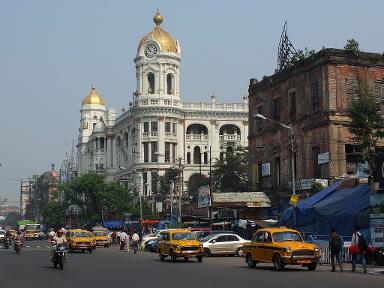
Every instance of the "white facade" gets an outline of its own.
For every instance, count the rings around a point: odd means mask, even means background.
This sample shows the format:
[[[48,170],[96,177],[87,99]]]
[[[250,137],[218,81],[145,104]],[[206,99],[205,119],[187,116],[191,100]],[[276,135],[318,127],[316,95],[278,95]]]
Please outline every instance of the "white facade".
[[[106,174],[108,178],[129,182],[148,196],[157,191],[158,187],[157,175],[163,174],[165,170],[173,166],[182,168],[184,186],[192,174],[201,172],[208,176],[209,168],[209,151],[211,146],[212,163],[230,146],[248,146],[248,101],[244,96],[241,103],[217,103],[214,95],[208,103],[181,103],[180,80],[180,71],[181,51],[179,43],[160,27],[162,18],[158,12],[154,18],[156,25],[153,31],[146,34],[140,42],[134,62],[136,67],[136,92],[128,110],[117,117],[114,110],[105,111],[104,101],[96,92],[93,86],[90,94],[84,98],[81,114],[81,123],[78,144],[78,163],[79,174],[94,171]]]

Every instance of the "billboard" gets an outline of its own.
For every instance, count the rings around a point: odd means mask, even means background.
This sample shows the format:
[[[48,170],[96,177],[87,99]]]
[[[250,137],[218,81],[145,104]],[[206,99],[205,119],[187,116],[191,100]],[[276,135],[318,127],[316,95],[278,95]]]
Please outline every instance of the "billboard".
[[[198,190],[198,208],[200,208],[209,207],[210,203],[210,195],[209,186],[200,186]]]

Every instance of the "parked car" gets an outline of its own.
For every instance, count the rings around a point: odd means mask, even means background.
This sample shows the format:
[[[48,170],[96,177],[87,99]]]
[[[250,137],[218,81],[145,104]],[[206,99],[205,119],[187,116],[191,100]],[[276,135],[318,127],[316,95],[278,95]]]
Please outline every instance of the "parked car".
[[[4,230],[0,230],[0,242],[3,242],[4,240],[6,231]]]
[[[317,245],[310,243],[306,243],[298,231],[284,227],[279,227],[277,228],[265,228],[257,231],[254,236],[251,243],[245,243],[243,247],[243,254],[249,267],[254,268],[257,263],[262,262],[273,263],[275,270],[279,271],[283,269],[285,265],[301,265],[311,271],[315,270],[320,256],[320,249]]]
[[[202,241],[200,240],[210,235],[214,235],[223,233],[230,234],[236,234],[236,233],[232,231],[220,230],[211,230],[207,229],[209,230],[198,230],[193,231],[193,233],[195,236],[196,240]]]
[[[243,246],[246,243],[250,243],[251,241],[243,239],[239,235],[230,233],[224,233],[220,234],[212,234],[200,240],[203,244],[204,252],[205,256],[216,255],[233,255],[242,256]]]
[[[147,251],[156,252],[157,252],[157,245],[159,240],[157,237],[156,239],[152,239],[146,242],[144,249]]]

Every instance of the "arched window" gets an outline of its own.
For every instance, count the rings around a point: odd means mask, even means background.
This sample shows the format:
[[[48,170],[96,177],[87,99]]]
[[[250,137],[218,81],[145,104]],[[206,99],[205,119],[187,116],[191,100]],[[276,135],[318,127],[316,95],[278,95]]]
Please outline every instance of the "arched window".
[[[201,151],[199,146],[195,146],[194,148],[193,157],[193,164],[201,164],[201,154],[200,150]]]
[[[191,153],[189,152],[187,152],[187,164],[190,164],[191,162]]]
[[[167,94],[170,95],[174,95],[174,78],[173,74],[169,73],[168,75],[167,73]]]
[[[155,77],[153,73],[148,73],[148,77],[147,75],[148,81],[148,93],[152,94],[156,93],[154,92],[155,90]]]
[[[124,144],[127,148],[128,144],[128,132],[124,132]]]
[[[204,164],[208,164],[208,152],[204,152]]]
[[[225,125],[224,125],[220,128],[219,133],[221,135],[227,134],[232,135],[236,134],[239,135],[241,134],[240,128],[238,126],[231,124],[227,124]]]

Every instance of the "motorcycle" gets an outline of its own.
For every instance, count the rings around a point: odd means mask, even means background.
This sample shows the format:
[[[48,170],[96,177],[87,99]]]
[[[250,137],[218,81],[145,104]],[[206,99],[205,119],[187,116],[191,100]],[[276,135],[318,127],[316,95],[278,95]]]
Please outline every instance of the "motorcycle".
[[[16,239],[15,242],[14,246],[14,250],[15,250],[17,254],[21,251],[22,243],[23,242],[19,239]]]
[[[4,245],[6,249],[10,249],[9,248],[11,245],[11,240],[8,236],[4,241]]]
[[[51,261],[52,262],[55,269],[56,269],[58,265],[61,268],[59,269],[63,269],[67,257],[66,256],[67,250],[65,246],[63,245],[56,245],[56,247],[52,258]]]

